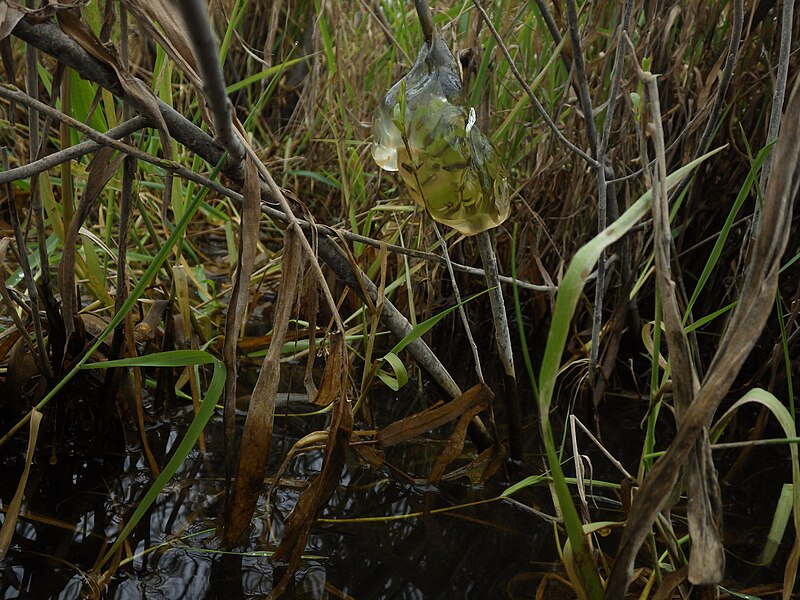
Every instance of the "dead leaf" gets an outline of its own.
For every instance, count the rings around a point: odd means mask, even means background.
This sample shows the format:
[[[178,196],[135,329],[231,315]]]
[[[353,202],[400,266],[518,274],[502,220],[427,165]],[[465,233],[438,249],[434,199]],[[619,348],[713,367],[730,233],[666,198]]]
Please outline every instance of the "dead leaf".
[[[195,87],[199,90],[203,89],[202,81],[197,71],[197,67],[186,25],[180,15],[180,11],[175,10],[173,3],[168,0],[126,0],[125,4],[141,25],[165,51],[170,58],[177,64]]]
[[[694,451],[690,454],[686,470],[686,478],[688,493],[687,515],[689,532],[692,543],[692,550],[690,555],[688,579],[694,585],[715,585],[724,578],[725,552],[720,533],[723,510],[717,473],[712,460],[708,431],[704,430],[697,442]]]
[[[138,22],[184,73],[200,95],[204,95],[204,86],[198,71],[197,63],[185,22],[181,16],[181,11],[176,10],[171,0],[126,0],[127,7],[136,18]],[[213,119],[204,100],[199,105],[203,119],[213,130]]]
[[[32,409],[29,424],[29,438],[24,469],[18,484],[16,492],[6,512],[6,516],[0,531],[0,560],[4,559],[10,545],[19,515],[26,485],[29,475],[38,436],[39,428],[43,414],[35,409]]]
[[[376,470],[382,466],[385,462],[385,457],[380,450],[368,445],[359,445],[354,448],[357,453],[369,464],[372,469]]]
[[[447,481],[454,481],[461,477],[467,477],[473,485],[482,485],[494,475],[504,464],[507,457],[503,447],[493,446],[484,450],[469,463],[461,467],[455,469],[442,476],[442,480]]]
[[[230,303],[226,314],[225,333],[222,351],[223,359],[228,373],[224,390],[224,425],[225,447],[229,449],[226,455],[226,477],[230,477],[233,470],[235,439],[234,441],[237,373],[237,354],[238,340],[250,295],[249,284],[255,260],[260,220],[260,200],[258,184],[258,173],[253,160],[245,159],[245,184],[243,190],[243,204],[238,249],[238,261]]]
[[[5,407],[26,407],[44,397],[47,387],[47,381],[41,372],[41,368],[34,351],[25,343],[23,338],[18,337],[8,354],[8,361],[7,374],[2,387]]]
[[[653,597],[653,600],[669,600],[673,598],[674,594],[681,584],[686,581],[689,569],[687,565],[683,565],[676,570],[670,573],[666,573],[663,577],[662,582]]]
[[[75,297],[75,267],[78,235],[83,224],[100,195],[102,191],[117,171],[124,157],[120,154],[115,155],[115,151],[109,147],[102,147],[95,154],[88,166],[89,173],[86,186],[68,230],[65,239],[63,256],[59,266],[59,280],[62,296],[62,311],[67,342],[75,329],[74,321]]]
[[[377,433],[377,440],[381,448],[392,446],[417,436],[458,418],[466,412],[477,406],[488,406],[495,395],[485,384],[481,383],[474,386],[453,400],[438,407],[426,410],[391,424]]]
[[[347,361],[346,348],[342,334],[336,334],[331,336],[333,339],[326,363],[320,388],[318,394],[313,399],[314,403],[321,406],[329,406],[341,392],[341,383],[342,373],[346,367]]]
[[[27,10],[15,2],[8,0],[0,2],[0,41],[8,36],[16,25],[25,15]]]
[[[9,353],[22,335],[21,331],[16,327],[9,327],[0,334],[0,361],[5,361]],[[33,351],[32,344],[28,346],[29,351]]]
[[[50,15],[59,10],[72,9],[86,5],[89,0],[79,0],[75,2],[64,2],[50,1],[45,3],[39,8],[35,8],[27,7],[13,0],[0,0],[0,40],[6,38],[11,32],[20,20],[27,15],[36,15],[43,16]]]
[[[317,315],[319,311],[319,291],[317,278],[312,275],[304,278],[304,288],[301,294],[303,299],[302,314],[308,315],[308,351],[303,381],[306,392],[309,398],[318,398],[319,391],[313,378],[317,348],[316,334],[317,332]]]
[[[461,454],[464,446],[467,430],[472,418],[478,414],[485,408],[485,404],[481,404],[473,407],[462,415],[454,431],[449,438],[447,443],[435,462],[428,480],[430,484],[434,485],[438,484],[444,473],[445,468]]]
[[[290,319],[298,285],[298,276],[302,268],[302,253],[299,240],[293,230],[288,230],[285,235],[283,263],[281,273],[280,292],[274,314],[273,336],[252,395],[239,447],[239,461],[236,475],[229,500],[226,505],[223,527],[223,544],[229,548],[242,544],[245,540],[258,499],[262,491],[264,478],[270,453],[277,390],[280,379],[280,364],[281,350]]]
[[[348,397],[349,376],[348,368],[340,370],[338,385],[338,399],[334,406],[322,470],[317,478],[301,496],[288,518],[285,526],[283,539],[272,560],[288,562],[287,571],[273,591],[272,598],[278,598],[287,587],[299,565],[310,531],[338,484],[344,464],[353,426],[352,406]]]

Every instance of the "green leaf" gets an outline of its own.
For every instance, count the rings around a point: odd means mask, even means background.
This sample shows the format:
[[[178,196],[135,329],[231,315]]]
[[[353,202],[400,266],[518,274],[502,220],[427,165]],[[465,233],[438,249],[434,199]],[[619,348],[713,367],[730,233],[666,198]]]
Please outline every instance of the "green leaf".
[[[212,358],[214,368],[212,378],[205,396],[196,415],[170,460],[148,490],[111,547],[103,558],[98,568],[106,564],[113,556],[121,545],[153,504],[189,454],[211,416],[222,393],[226,376],[226,369],[222,362]],[[188,352],[197,354],[197,351],[185,351]],[[163,354],[174,354],[177,352],[169,352]],[[208,354],[202,351],[198,354]]]
[[[377,376],[389,387],[395,392],[407,384],[408,380],[408,373],[402,361],[396,354],[389,352],[381,359],[390,365],[394,374],[394,377],[382,370],[378,371]]]
[[[390,354],[399,354],[406,346],[422,336],[430,330],[445,317],[461,306],[479,297],[492,289],[492,288],[482,291],[467,298],[460,303],[453,306],[415,326],[390,350]]]
[[[520,490],[533,485],[537,485],[550,479],[544,475],[533,475],[526,478],[507,488],[501,495],[501,497],[507,497],[515,493]]]
[[[104,362],[85,364],[80,367],[85,370],[109,368],[114,367],[182,367],[194,365],[210,364],[216,361],[215,357],[208,352],[197,350],[174,350],[138,357],[113,360]]]
[[[786,437],[792,439],[797,437],[795,423],[791,413],[772,393],[760,388],[755,388],[746,393],[742,398],[731,406],[714,425],[709,432],[710,440],[715,441],[720,437],[728,423],[739,408],[749,403],[759,404],[767,408],[776,419],[783,430]],[[793,508],[795,535],[800,537],[800,461],[797,443],[790,443],[789,448],[791,460],[792,480],[791,488]],[[786,523],[781,527],[779,516],[781,507],[779,498],[779,504],[774,512],[775,515],[768,539],[762,553],[762,559],[771,559],[774,554],[770,547],[779,543],[785,531]]]

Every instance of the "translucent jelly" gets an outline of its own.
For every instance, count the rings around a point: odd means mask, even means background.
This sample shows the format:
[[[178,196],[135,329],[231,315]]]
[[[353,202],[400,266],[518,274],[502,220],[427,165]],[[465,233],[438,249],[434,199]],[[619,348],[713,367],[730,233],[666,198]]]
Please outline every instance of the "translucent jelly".
[[[457,63],[444,42],[436,35],[429,50],[427,43],[421,50],[411,71],[388,91],[376,112],[373,127],[372,155],[378,165],[388,171],[399,171],[414,200],[426,209],[435,220],[454,228],[466,235],[474,235],[504,222],[510,214],[510,202],[507,179],[494,147],[475,125],[474,109],[467,110],[463,101]]]

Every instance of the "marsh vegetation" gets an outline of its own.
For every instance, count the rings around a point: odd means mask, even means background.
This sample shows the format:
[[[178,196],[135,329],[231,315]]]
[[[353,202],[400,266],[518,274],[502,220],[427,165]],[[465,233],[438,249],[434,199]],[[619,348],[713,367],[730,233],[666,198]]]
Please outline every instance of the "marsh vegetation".
[[[560,2],[503,0],[373,1],[130,0],[44,4],[0,0],[0,159],[0,430],[2,598],[607,598],[791,598],[800,557],[800,467],[795,400],[800,369],[800,234],[795,210],[800,176],[800,84],[796,84],[798,19],[792,1]],[[452,80],[426,95],[426,61],[433,47]]]

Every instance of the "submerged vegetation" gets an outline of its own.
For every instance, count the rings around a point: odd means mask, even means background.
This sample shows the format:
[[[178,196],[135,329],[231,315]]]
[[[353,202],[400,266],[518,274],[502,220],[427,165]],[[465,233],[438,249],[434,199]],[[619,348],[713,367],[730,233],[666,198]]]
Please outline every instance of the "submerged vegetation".
[[[165,585],[179,597],[440,597],[583,598],[792,597],[800,556],[800,467],[795,400],[800,360],[800,233],[793,209],[800,184],[800,83],[796,83],[798,18],[791,2],[720,0],[670,3],[482,0],[401,1],[294,2],[126,0],[33,5],[0,0],[0,146],[0,264],[0,457],[2,461],[0,553],[3,597],[145,597]],[[415,96],[409,92],[431,47],[443,56],[454,87]],[[372,153],[375,111],[387,145]]]

